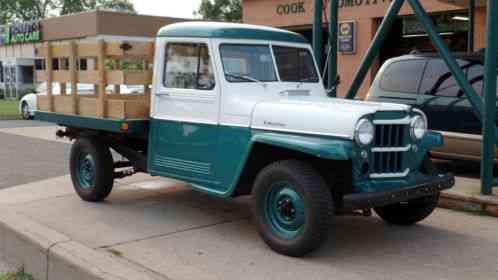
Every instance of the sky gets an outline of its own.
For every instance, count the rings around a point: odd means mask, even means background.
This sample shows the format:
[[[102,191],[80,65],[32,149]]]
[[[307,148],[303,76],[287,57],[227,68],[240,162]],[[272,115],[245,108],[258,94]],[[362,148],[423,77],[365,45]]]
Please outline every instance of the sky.
[[[201,0],[130,0],[134,3],[135,8],[139,14],[174,17],[189,18],[193,18],[193,11],[197,9],[200,4]]]

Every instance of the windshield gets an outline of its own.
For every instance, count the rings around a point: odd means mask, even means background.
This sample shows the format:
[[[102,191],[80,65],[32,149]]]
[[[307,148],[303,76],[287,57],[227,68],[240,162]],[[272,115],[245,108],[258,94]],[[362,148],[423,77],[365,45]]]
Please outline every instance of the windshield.
[[[227,81],[232,82],[266,82],[277,81],[273,62],[269,46],[259,45],[229,45],[225,44],[220,46],[220,51],[224,70]]]
[[[314,83],[319,82],[319,78],[317,74],[313,58],[309,50],[305,49],[289,47],[274,46],[273,49],[281,81],[288,82],[312,82]]]
[[[253,45],[225,44],[220,46],[221,57],[226,79],[230,82],[272,82],[277,81],[277,78],[270,46],[264,45]],[[278,46],[273,46],[273,51],[281,81],[286,82],[295,82],[304,83],[308,82],[315,83],[319,82],[319,77],[317,73],[312,55],[309,50],[302,48]]]

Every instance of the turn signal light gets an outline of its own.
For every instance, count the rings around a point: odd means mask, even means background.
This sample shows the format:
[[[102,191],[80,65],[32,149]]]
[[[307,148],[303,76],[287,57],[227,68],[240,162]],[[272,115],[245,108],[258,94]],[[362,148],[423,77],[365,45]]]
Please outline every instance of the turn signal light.
[[[121,126],[121,130],[124,131],[128,131],[129,127],[129,124],[127,123],[122,123]]]

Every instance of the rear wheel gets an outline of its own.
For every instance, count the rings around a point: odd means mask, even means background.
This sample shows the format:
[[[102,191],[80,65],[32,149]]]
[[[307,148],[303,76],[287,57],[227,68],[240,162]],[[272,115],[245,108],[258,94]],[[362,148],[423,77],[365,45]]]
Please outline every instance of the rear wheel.
[[[108,147],[104,144],[93,138],[79,138],[73,145],[70,157],[70,166],[71,176],[74,188],[77,193],[83,201],[96,202],[104,200],[112,191],[114,178],[114,169],[112,156]]]
[[[258,230],[263,240],[275,251],[285,255],[297,257],[302,256],[318,248],[327,239],[329,226],[333,213],[333,204],[331,192],[320,175],[310,166],[303,162],[291,160],[274,163],[262,170],[258,176],[254,188],[253,216]]]

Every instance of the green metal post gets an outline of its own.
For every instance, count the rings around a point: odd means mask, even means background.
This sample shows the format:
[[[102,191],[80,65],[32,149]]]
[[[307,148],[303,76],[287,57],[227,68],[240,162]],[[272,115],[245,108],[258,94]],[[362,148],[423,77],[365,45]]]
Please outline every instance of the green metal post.
[[[322,52],[323,42],[322,38],[323,30],[323,4],[322,0],[314,0],[314,10],[313,33],[313,48],[316,61],[319,69],[322,71]]]
[[[430,18],[418,0],[407,0],[418,17],[436,48],[438,52],[445,62],[453,75],[458,84],[472,105],[474,110],[479,118],[481,118],[483,103],[481,99],[466,78],[464,73],[454,58],[439,34]]]
[[[374,60],[377,56],[381,47],[391,28],[405,0],[394,0],[390,5],[389,9],[376,34],[365,56],[364,56],[359,68],[356,73],[352,83],[345,97],[345,98],[349,99],[353,99],[357,96],[358,91],[362,84]]]
[[[467,51],[469,52],[473,52],[474,50],[474,44],[475,24],[475,0],[470,0],[469,3],[469,9],[468,13],[469,23],[468,37],[467,40],[468,42],[467,47]]]
[[[338,0],[329,0],[329,38],[328,42],[330,49],[330,56],[328,60],[328,76],[329,96],[333,97],[337,97],[337,79],[338,75],[337,70],[337,47],[338,29]]]
[[[496,79],[497,75],[497,58],[498,38],[498,2],[495,0],[487,0],[487,43],[485,53],[484,101],[485,110],[483,113],[483,141],[482,150],[481,173],[481,191],[483,195],[491,195],[494,182],[493,177],[493,162],[495,154],[496,136],[496,103],[497,83]]]

